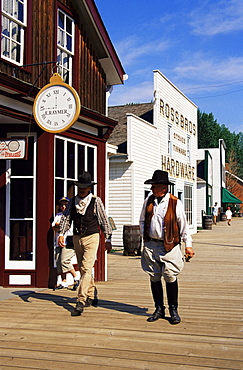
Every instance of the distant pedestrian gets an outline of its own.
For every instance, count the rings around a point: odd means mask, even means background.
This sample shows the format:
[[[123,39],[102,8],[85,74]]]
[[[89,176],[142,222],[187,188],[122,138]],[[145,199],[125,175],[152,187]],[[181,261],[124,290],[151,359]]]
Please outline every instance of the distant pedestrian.
[[[231,226],[232,211],[231,211],[230,207],[227,207],[226,216],[228,225]]]
[[[213,208],[213,222],[215,226],[217,222],[218,210],[219,209],[218,204],[216,201],[215,204]]]

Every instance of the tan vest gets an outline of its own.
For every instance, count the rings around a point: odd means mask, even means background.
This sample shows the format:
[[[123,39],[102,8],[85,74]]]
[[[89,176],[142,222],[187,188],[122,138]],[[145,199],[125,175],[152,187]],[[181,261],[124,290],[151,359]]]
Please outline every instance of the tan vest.
[[[166,214],[164,220],[164,246],[167,252],[171,250],[181,241],[179,228],[176,217],[176,207],[178,198],[171,194],[170,193],[170,197]],[[150,224],[153,214],[154,195],[151,195],[147,202],[145,215],[144,236],[144,241],[149,241],[150,239],[148,233]]]

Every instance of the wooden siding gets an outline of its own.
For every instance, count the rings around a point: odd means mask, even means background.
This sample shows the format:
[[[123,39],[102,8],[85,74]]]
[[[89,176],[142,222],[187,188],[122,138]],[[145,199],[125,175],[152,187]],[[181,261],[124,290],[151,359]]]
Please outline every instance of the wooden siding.
[[[202,184],[204,185],[198,184],[197,189],[197,227],[202,227],[202,211],[206,212],[206,183]]]
[[[154,121],[158,128],[160,141],[160,155],[181,163],[185,165],[189,165],[194,168],[194,179],[188,179],[186,176],[182,177],[180,173],[179,177],[169,171],[171,169],[166,166],[162,166],[162,170],[166,170],[169,172],[169,176],[175,180],[175,195],[177,196],[178,190],[184,192],[184,184],[192,186],[193,190],[193,200],[192,221],[192,225],[189,226],[192,232],[197,232],[197,220],[196,222],[197,210],[196,181],[197,179],[196,173],[197,145],[197,107],[159,71],[154,71],[154,89],[156,93],[154,116],[155,121]],[[175,108],[173,112],[178,111],[180,120],[181,114],[185,119],[185,117],[195,125],[195,134],[184,128],[180,123],[176,124],[171,118],[171,111],[171,107]],[[181,154],[174,149],[174,145],[180,149],[187,151],[187,137],[190,137],[191,146],[190,155],[190,160],[187,159],[187,155]],[[170,124],[172,128],[172,156],[168,155],[168,125]],[[164,114],[161,114],[160,109],[160,99],[164,100],[164,105],[168,105],[168,112],[164,107]],[[183,143],[177,139],[177,135],[185,140]]]
[[[69,0],[63,0],[58,2],[55,0],[44,0],[29,2],[32,6],[32,19],[28,21],[28,25],[33,25],[27,29],[27,33],[31,36],[25,38],[29,41],[25,43],[25,49],[24,64],[29,64],[49,62],[55,62],[57,57],[56,42],[57,26],[56,22],[58,5],[63,5],[61,8],[69,14],[75,21],[76,28],[75,35],[75,54],[73,60],[73,82],[72,84],[80,96],[81,104],[85,107],[105,115],[106,99],[106,77],[104,71],[99,63],[97,53],[90,41],[85,29],[82,24],[82,19],[77,18],[77,12],[72,7],[72,2]],[[17,78],[25,82],[32,84],[36,81],[36,86],[41,88],[49,82],[55,64],[47,64],[43,71],[44,65],[37,65],[25,68],[19,68],[5,60],[0,60],[0,71],[10,76],[16,75]],[[31,55],[31,61],[27,56]]]
[[[113,231],[112,242],[114,246],[123,246],[123,225],[132,225],[132,209],[131,186],[131,163],[123,162],[117,163],[114,157],[114,162],[110,160],[110,168],[109,191],[109,216],[113,218],[117,229]]]
[[[114,218],[117,228],[113,233],[113,245],[123,246],[122,230],[123,232],[123,225],[138,225],[141,210],[144,199],[144,195],[145,189],[149,190],[151,185],[144,185],[144,181],[152,176],[153,171],[160,167],[159,148],[156,143],[158,130],[152,125],[141,119],[131,115],[127,121],[128,143],[128,163],[125,156],[122,163],[121,157],[113,157],[110,161],[109,201],[109,213]],[[129,176],[126,170],[129,166],[130,171]]]
[[[92,47],[87,36],[85,31],[82,31],[82,34],[80,34],[79,44],[81,45],[79,52],[80,53],[79,58],[80,62],[79,83],[77,87],[77,92],[78,90],[80,96],[81,104],[88,108],[98,111],[103,114],[105,114],[106,96],[106,91],[105,76],[104,72]]]
[[[133,207],[134,223],[138,225],[143,202],[144,200],[145,190],[150,190],[151,186],[144,184],[144,181],[152,177],[153,171],[160,168],[159,144],[157,134],[158,136],[158,131],[155,126],[141,119],[134,116],[128,116],[127,124],[129,133],[128,148],[130,155],[129,159],[134,162],[133,181],[132,186],[134,190],[133,195]]]

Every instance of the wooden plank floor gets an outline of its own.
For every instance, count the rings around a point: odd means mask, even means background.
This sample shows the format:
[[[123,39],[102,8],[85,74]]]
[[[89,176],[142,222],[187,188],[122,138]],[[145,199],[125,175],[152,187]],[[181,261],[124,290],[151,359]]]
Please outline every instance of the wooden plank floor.
[[[121,250],[108,255],[109,271],[108,282],[98,283],[99,299],[99,306],[87,308],[81,317],[71,317],[70,313],[75,304],[75,292],[67,290],[54,292],[49,289],[0,302],[0,369],[83,369],[87,370],[106,369],[141,369],[145,370],[164,369],[208,369],[243,369],[243,295],[242,288],[243,278],[242,273],[243,251],[243,218],[234,218],[230,227],[224,222],[220,222],[210,230],[200,230],[193,238],[196,255],[191,262],[186,264],[185,268],[179,278],[179,311],[182,321],[179,325],[171,326],[168,320],[160,320],[150,324],[145,320],[154,309],[147,276],[140,268],[140,257],[124,257]]]

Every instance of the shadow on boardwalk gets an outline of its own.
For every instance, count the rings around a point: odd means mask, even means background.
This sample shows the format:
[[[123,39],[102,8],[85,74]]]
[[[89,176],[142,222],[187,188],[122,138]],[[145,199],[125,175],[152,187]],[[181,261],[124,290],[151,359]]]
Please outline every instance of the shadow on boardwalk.
[[[60,292],[45,290],[33,293],[29,291],[23,297],[21,289],[15,291],[17,297],[0,301],[0,369],[70,369],[143,369],[151,370],[208,369],[243,369],[243,294],[242,290],[243,234],[243,220],[239,218],[233,219],[231,228],[221,221],[211,230],[200,230],[193,238],[196,255],[185,267],[179,278],[179,312],[183,322],[173,327],[167,320],[159,320],[154,323],[147,323],[147,315],[153,312],[154,308],[150,291],[148,276],[140,269],[140,258],[123,256],[121,251],[108,255],[108,281],[98,283],[99,299],[99,306],[86,308],[81,317],[71,317],[70,312],[75,304],[75,292],[67,290]]]

